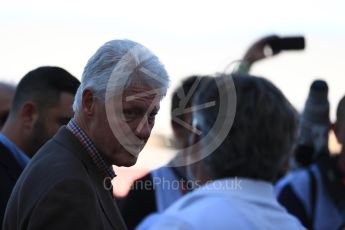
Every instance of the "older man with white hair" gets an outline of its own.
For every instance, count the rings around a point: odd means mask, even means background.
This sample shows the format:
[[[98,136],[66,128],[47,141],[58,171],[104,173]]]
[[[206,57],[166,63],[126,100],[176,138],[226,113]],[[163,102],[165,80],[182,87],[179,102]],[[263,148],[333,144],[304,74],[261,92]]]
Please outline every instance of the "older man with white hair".
[[[112,196],[111,180],[115,175],[112,169],[112,165],[123,166],[130,166],[135,164],[139,153],[149,138],[160,105],[160,101],[166,93],[169,81],[166,71],[156,56],[143,46],[135,42],[127,40],[114,40],[104,44],[89,60],[84,70],[81,84],[78,90],[73,106],[75,113],[74,118],[64,127],[45,145],[41,148],[22,174],[17,183],[8,204],[3,225],[3,229],[126,229],[123,221]]]

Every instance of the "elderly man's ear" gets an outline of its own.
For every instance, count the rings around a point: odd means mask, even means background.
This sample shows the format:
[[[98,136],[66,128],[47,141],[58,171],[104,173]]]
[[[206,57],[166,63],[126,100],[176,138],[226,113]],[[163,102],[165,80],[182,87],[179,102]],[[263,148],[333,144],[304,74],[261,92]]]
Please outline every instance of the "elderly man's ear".
[[[84,90],[82,96],[82,109],[87,116],[92,116],[94,114],[95,104],[95,98],[93,90],[88,88]]]

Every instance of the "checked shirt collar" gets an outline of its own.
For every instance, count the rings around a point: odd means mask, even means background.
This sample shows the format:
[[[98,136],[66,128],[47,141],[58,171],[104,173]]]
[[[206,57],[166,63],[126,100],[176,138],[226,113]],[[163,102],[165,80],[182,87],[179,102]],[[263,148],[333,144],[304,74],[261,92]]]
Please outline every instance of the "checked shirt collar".
[[[69,129],[75,136],[79,141],[84,148],[86,149],[88,154],[97,167],[101,172],[104,177],[114,178],[116,175],[113,170],[112,168],[113,167],[108,165],[100,154],[95,147],[91,140],[86,134],[77,124],[73,118],[72,118],[68,124],[67,125],[67,129]]]

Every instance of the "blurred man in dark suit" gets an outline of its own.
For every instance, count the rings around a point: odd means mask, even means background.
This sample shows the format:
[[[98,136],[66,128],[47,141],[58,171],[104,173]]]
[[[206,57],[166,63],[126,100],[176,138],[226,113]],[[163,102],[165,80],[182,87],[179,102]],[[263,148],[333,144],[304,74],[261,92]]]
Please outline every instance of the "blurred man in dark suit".
[[[11,110],[0,135],[0,181],[1,185],[0,196],[0,224],[2,222],[6,207],[7,202],[14,186],[22,171],[36,151],[50,138],[56,133],[60,126],[66,124],[73,115],[72,105],[75,93],[79,85],[79,81],[64,69],[57,67],[41,67],[27,73],[19,83],[13,101]]]

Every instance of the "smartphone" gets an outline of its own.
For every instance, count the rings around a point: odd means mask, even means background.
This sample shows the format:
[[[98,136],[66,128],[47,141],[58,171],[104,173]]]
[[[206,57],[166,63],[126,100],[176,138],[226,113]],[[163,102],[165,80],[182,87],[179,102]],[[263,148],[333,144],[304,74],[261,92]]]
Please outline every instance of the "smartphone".
[[[283,50],[303,50],[305,47],[305,38],[302,36],[293,36],[291,37],[280,37],[270,42],[269,45],[271,47],[272,51],[274,54],[279,52]]]

